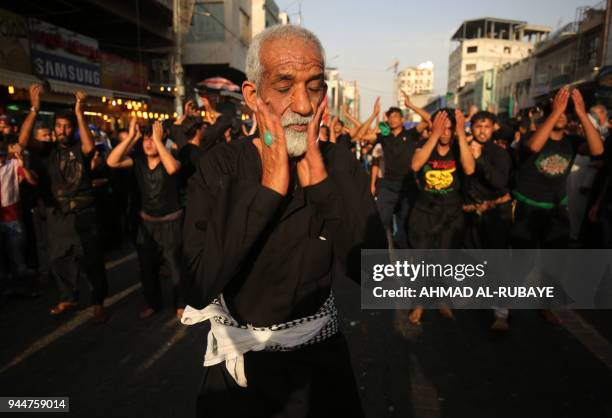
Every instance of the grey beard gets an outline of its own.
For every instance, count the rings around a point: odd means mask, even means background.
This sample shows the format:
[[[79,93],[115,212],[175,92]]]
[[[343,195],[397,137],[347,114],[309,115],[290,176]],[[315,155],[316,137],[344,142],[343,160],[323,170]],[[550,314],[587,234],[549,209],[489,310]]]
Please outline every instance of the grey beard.
[[[308,132],[297,132],[289,128],[285,128],[285,137],[288,154],[291,157],[297,157],[301,156],[305,154],[307,150],[308,140]]]

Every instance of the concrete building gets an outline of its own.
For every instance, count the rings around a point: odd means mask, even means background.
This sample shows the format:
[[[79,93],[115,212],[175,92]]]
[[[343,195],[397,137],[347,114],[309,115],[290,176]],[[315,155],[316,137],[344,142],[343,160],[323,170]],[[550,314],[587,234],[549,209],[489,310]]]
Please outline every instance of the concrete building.
[[[343,97],[343,102],[347,107],[350,113],[360,120],[360,94],[358,85],[358,81],[342,81]]]
[[[459,89],[458,93],[454,96],[457,107],[465,111],[469,110],[470,106],[475,105],[482,110],[487,110],[496,113],[497,109],[496,82],[497,72],[496,67],[480,72],[476,80],[467,84]]]
[[[519,109],[524,109],[534,105],[531,95],[531,86],[535,60],[532,56],[520,61],[502,66],[497,72],[496,86],[497,113],[515,116]]]
[[[431,97],[429,101],[425,104],[424,109],[425,110],[432,115],[437,111],[443,108],[446,108],[448,104],[446,95],[440,95]]]
[[[342,117],[342,108],[347,105],[349,112],[359,118],[360,116],[360,94],[357,81],[347,81],[342,79],[337,68],[329,67],[325,71],[325,77],[328,88],[327,92],[328,102],[328,112],[332,117],[337,116]],[[328,124],[331,121],[323,121]]]
[[[241,83],[244,79],[246,53],[253,37],[268,27],[282,23],[280,17],[280,11],[274,0],[225,0],[221,1],[203,0],[196,3],[193,14],[192,24],[185,40],[183,63],[185,68],[187,83],[193,84],[207,77],[220,76],[228,79],[237,84]],[[288,21],[288,16],[284,21]]]
[[[406,92],[410,96],[412,101],[416,106],[421,107],[425,106],[431,97],[433,91],[434,69],[434,65],[430,60],[415,67],[408,67],[398,72],[395,77],[394,84],[394,98],[398,107],[407,112],[404,102],[402,91]],[[414,120],[416,115],[409,112],[406,116],[408,120]],[[420,119],[418,116],[416,119]]]
[[[458,42],[456,49],[450,54],[449,61],[448,92],[456,94],[467,84],[476,81],[485,71],[500,67],[505,64],[511,63],[522,60],[531,54],[535,44],[545,38],[551,30],[548,27],[528,24],[528,22],[494,18],[482,18],[463,22],[450,40]]]
[[[550,93],[569,83],[581,83],[594,78],[603,65],[605,36],[606,4],[601,3],[592,7],[582,7],[577,9],[576,21],[569,23],[550,35],[547,40],[538,44],[534,51],[534,67],[532,81],[531,97],[534,102],[544,101]]]

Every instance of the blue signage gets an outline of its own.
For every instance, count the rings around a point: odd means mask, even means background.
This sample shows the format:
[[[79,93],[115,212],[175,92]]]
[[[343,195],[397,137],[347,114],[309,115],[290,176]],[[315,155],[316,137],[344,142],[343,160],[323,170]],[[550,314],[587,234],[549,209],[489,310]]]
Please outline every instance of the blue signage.
[[[48,54],[34,49],[31,52],[33,67],[33,72],[42,79],[51,79],[78,84],[93,86],[100,86],[101,80],[101,74],[100,65],[86,63],[55,55]]]

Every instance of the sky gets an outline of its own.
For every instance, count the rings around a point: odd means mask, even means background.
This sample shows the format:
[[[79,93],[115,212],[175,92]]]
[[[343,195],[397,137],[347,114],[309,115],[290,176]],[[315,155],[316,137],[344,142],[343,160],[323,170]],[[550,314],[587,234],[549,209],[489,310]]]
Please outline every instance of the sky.
[[[291,21],[295,22],[301,9],[302,25],[318,35],[326,51],[327,65],[338,68],[342,79],[358,81],[361,95],[361,117],[365,118],[370,112],[377,96],[381,96],[383,109],[392,105],[393,97],[393,71],[386,69],[397,59],[400,63],[400,69],[427,61],[434,62],[434,94],[445,94],[446,90],[449,53],[456,47],[456,43],[451,43],[450,38],[463,21],[485,17],[494,17],[526,21],[530,23],[550,26],[554,29],[575,20],[577,7],[596,5],[600,0],[417,0],[380,0],[374,1],[352,0],[275,0],[280,9],[289,13]]]

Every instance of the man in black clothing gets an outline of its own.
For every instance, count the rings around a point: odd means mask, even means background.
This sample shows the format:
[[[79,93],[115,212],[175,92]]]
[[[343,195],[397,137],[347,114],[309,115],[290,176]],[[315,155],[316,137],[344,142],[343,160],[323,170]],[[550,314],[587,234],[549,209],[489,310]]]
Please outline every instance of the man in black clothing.
[[[441,109],[434,116],[431,135],[414,152],[411,167],[417,175],[419,189],[414,208],[410,215],[408,232],[411,247],[417,249],[446,249],[461,248],[464,238],[464,220],[462,208],[462,177],[472,175],[476,167],[466,139],[464,114],[459,110]],[[413,310],[409,318],[412,323],[419,324],[423,311],[420,306]],[[440,310],[444,316],[451,317],[450,308],[444,307]]]
[[[334,132],[337,144],[342,146],[350,150],[356,148],[349,133],[344,132],[345,128],[345,123],[341,120],[337,119],[333,125]]]
[[[584,138],[567,135],[565,131],[568,125],[566,111],[570,96],[574,103],[575,113],[585,132],[587,152],[592,156],[603,155],[604,148],[602,138],[589,119],[582,96],[577,89],[562,88],[557,94],[552,104],[552,111],[544,122],[531,137],[525,146],[531,153],[519,169],[516,187],[513,193],[516,200],[515,221],[512,232],[512,242],[514,248],[567,248],[569,236],[569,224],[567,208],[566,182],[574,158],[580,145],[584,143]]]
[[[509,186],[512,164],[509,153],[492,141],[496,119],[495,115],[486,111],[482,111],[475,114],[471,120],[471,127],[473,138],[470,144],[470,149],[475,161],[475,173],[466,179],[466,186],[464,190],[467,204],[464,208],[469,214],[473,215],[476,232],[474,239],[476,248],[502,249],[509,247],[509,235],[512,222],[512,201],[509,191]]]
[[[141,222],[136,243],[140,265],[142,286],[147,306],[140,314],[141,319],[146,319],[161,309],[162,303],[159,275],[159,269],[162,261],[166,263],[173,283],[174,305],[177,317],[181,317],[184,308],[180,286],[180,257],[182,241],[182,223],[183,213],[179,196],[180,180],[178,174],[181,165],[167,149],[163,141],[163,128],[159,120],[154,123],[152,132],[145,131],[143,142],[143,154],[127,155],[127,151],[138,141],[135,126],[135,118],[131,122],[128,140],[124,141],[114,148],[106,161],[110,168],[133,168],[140,192],[142,204],[140,214]]]
[[[49,244],[49,256],[52,270],[60,291],[60,302],[51,309],[51,314],[58,315],[76,306],[77,284],[80,269],[84,270],[92,286],[92,303],[94,307],[94,323],[104,323],[108,318],[103,306],[108,287],[102,251],[99,246],[100,242],[91,172],[92,168],[91,161],[95,151],[95,146],[83,114],[84,93],[77,91],[74,114],[56,114],[54,128],[55,142],[34,142],[31,151],[39,153],[41,159],[46,160],[48,172],[39,176],[48,176],[51,202],[47,210],[47,224]],[[75,115],[80,135],[80,141],[76,140],[74,135]],[[33,109],[29,117],[33,125],[37,109]],[[28,144],[30,132],[24,133],[23,143]]]
[[[217,144],[226,142],[225,134],[228,129],[232,128],[233,122],[233,116],[229,113],[221,113],[216,116],[213,122],[205,131],[200,143],[200,147],[203,152],[207,151]],[[183,122],[189,117],[199,117],[198,111],[193,108],[193,101],[188,101],[185,105],[185,111],[184,115],[177,119],[170,129],[170,135],[173,141],[178,145],[179,149],[183,147],[191,137],[186,135],[182,126]],[[208,112],[213,112],[210,106]]]
[[[366,133],[365,132],[380,112],[379,99],[375,102],[375,108],[369,119],[365,121],[355,136],[382,146],[385,164],[385,175],[377,183],[376,189],[378,209],[389,238],[389,242],[398,248],[409,248],[410,244],[406,233],[408,220],[415,201],[418,190],[415,175],[411,168],[412,157],[422,134],[428,127],[431,121],[431,117],[428,112],[415,106],[410,100],[409,96],[402,91],[406,107],[412,110],[421,117],[422,122],[408,131],[404,128],[402,110],[396,107],[391,107],[386,113],[387,124],[390,130],[387,134]],[[394,213],[396,218],[396,235],[391,239],[393,228],[393,219]]]
[[[510,232],[512,225],[512,201],[509,191],[509,185],[512,168],[512,161],[509,152],[493,141],[498,138],[509,137],[498,130],[494,133],[494,128],[497,119],[495,115],[486,111],[481,111],[473,115],[471,119],[471,129],[473,138],[470,143],[470,149],[475,162],[475,172],[470,176],[466,176],[464,191],[466,203],[463,207],[466,214],[468,247],[490,249],[505,249],[509,247],[510,241]],[[498,331],[507,331],[509,310],[494,308],[495,320],[491,329]],[[507,145],[507,140],[502,142]]]
[[[201,146],[201,142],[207,128],[203,120],[198,117],[190,116],[183,121],[181,126],[187,141],[181,148],[179,152],[178,159],[181,164],[181,178],[182,176],[184,186],[186,186],[188,180],[195,171],[203,151]]]
[[[255,113],[260,131],[256,138],[247,138],[217,146],[202,158],[190,182],[186,212],[184,253],[188,280],[188,303],[182,321],[190,325],[210,318],[211,324],[205,361],[205,373],[197,405],[199,417],[281,417],[363,416],[345,340],[337,326],[337,314],[331,291],[332,282],[341,273],[356,281],[360,281],[360,249],[385,247],[384,233],[369,189],[368,178],[359,163],[347,150],[332,143],[317,141],[320,122],[325,109],[324,52],[316,36],[304,28],[286,25],[270,27],[252,40],[247,57],[247,78],[242,87],[245,102]]]

